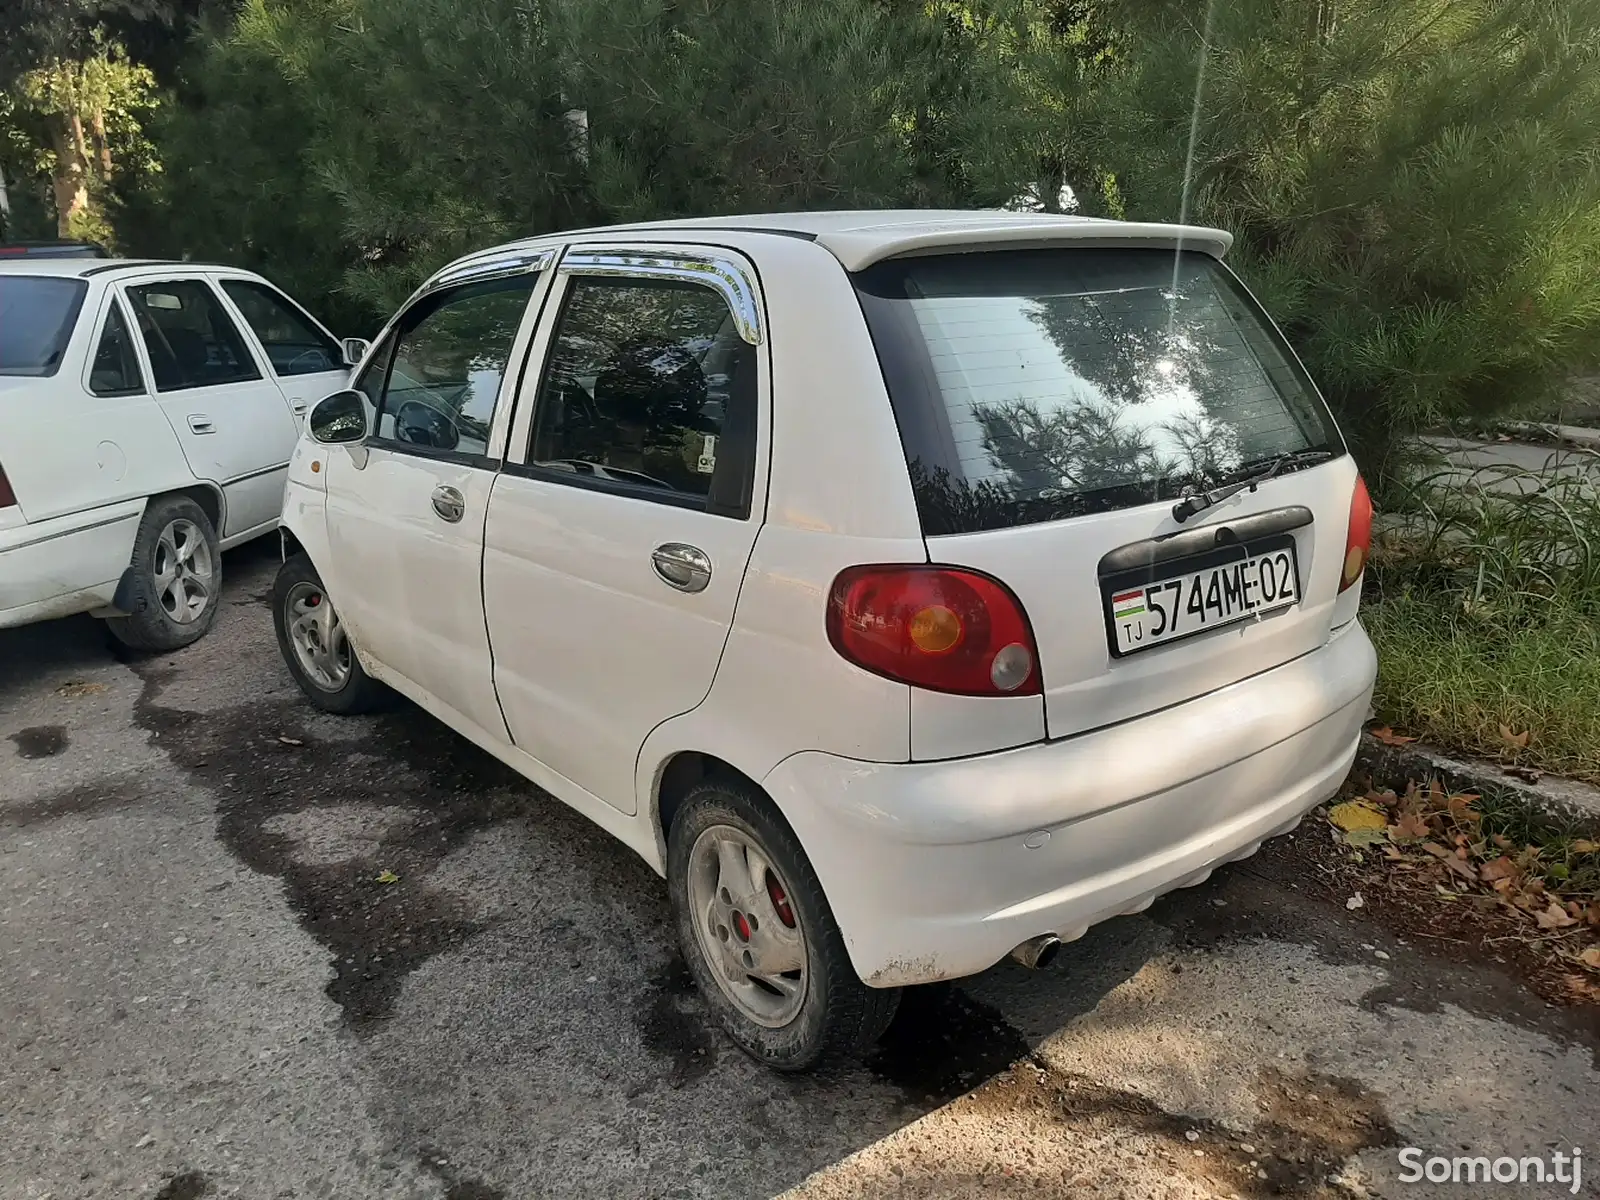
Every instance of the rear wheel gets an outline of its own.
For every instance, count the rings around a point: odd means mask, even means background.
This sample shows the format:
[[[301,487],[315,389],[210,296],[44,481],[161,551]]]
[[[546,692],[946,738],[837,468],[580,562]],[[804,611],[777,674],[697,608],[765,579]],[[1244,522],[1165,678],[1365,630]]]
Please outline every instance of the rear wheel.
[[[740,779],[714,778],[697,785],[683,800],[668,835],[668,883],[682,951],[703,996],[733,1041],[759,1061],[785,1072],[807,1069],[831,1053],[854,1055],[866,1049],[884,1032],[898,1005],[899,989],[870,989],[856,976],[825,895],[797,839],[763,794]]]
[[[179,495],[154,498],[146,507],[136,536],[130,567],[134,577],[129,615],[107,618],[107,626],[117,639],[132,649],[163,652],[188,646],[206,633],[214,621],[219,605],[222,578],[221,561],[215,529],[206,513],[189,497]]]
[[[387,689],[363,671],[340,618],[308,556],[302,553],[289,558],[279,570],[272,593],[274,622],[282,655],[294,679],[315,706],[331,713],[349,714],[367,711],[379,706],[387,697]]]

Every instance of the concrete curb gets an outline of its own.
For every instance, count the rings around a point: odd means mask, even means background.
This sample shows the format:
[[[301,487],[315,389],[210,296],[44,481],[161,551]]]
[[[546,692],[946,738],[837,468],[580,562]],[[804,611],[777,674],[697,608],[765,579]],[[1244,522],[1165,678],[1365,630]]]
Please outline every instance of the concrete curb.
[[[1540,817],[1561,825],[1570,825],[1584,832],[1600,832],[1600,788],[1583,782],[1547,775],[1532,783],[1488,761],[1453,758],[1416,742],[1392,747],[1363,732],[1355,766],[1371,774],[1376,785],[1399,788],[1412,781],[1422,783],[1437,778],[1453,791],[1480,793],[1491,791],[1508,795]]]
[[[1509,433],[1534,436],[1544,442],[1553,441],[1588,450],[1600,450],[1600,430],[1583,427],[1548,423],[1510,422],[1504,426]]]

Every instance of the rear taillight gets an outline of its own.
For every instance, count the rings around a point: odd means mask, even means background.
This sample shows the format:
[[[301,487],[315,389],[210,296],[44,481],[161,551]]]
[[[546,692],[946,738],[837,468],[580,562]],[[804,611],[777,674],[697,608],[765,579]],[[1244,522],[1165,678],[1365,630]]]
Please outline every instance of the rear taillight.
[[[5,474],[3,467],[0,467],[0,509],[17,506],[17,500],[14,492]]]
[[[1373,508],[1368,490],[1362,477],[1358,474],[1350,506],[1347,537],[1343,560],[1339,591],[1343,592],[1359,580],[1363,572],[1369,556],[1373,521]]]
[[[1025,612],[1016,597],[996,579],[968,570],[928,565],[854,567],[843,571],[834,581],[827,607],[827,631],[832,645],[847,660],[867,670],[911,685],[949,693],[979,696],[1038,694],[1041,690],[1035,642]]]

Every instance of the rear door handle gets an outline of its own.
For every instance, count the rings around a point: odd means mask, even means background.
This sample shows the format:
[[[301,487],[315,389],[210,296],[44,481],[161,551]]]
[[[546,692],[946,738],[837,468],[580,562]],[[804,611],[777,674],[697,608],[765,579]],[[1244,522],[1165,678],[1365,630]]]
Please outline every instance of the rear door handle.
[[[307,402],[302,400],[295,400],[291,402],[292,413],[298,418],[303,418],[307,412],[308,406]]]
[[[208,416],[201,414],[195,414],[188,417],[188,425],[192,432],[198,435],[212,434],[216,432],[214,424]]]
[[[465,511],[465,499],[461,492],[455,488],[445,485],[440,485],[434,489],[431,497],[433,509],[441,519],[451,523],[458,523],[463,519]]]
[[[704,551],[690,545],[679,543],[666,543],[653,550],[652,563],[656,573],[667,585],[688,593],[695,593],[705,590],[713,574],[711,561]]]

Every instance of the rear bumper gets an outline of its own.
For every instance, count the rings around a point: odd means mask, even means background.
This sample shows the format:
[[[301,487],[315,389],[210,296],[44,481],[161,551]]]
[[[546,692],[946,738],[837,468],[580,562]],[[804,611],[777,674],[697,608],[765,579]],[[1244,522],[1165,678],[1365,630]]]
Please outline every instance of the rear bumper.
[[[110,604],[122,573],[127,568],[145,501],[141,498],[44,521],[38,521],[0,531],[0,629],[74,614]]]
[[[809,751],[786,759],[763,782],[796,829],[825,889],[859,976],[874,986],[898,986],[959,977],[985,970],[1026,939],[1051,932],[1069,941],[1100,920],[1145,909],[1163,892],[1201,882],[1216,866],[1252,854],[1264,839],[1293,827],[1304,813],[1336,792],[1353,760],[1375,677],[1376,655],[1361,625],[1352,622],[1321,648],[1299,659],[1185,704],[1082,736],[966,759],[934,763],[874,764]]]

